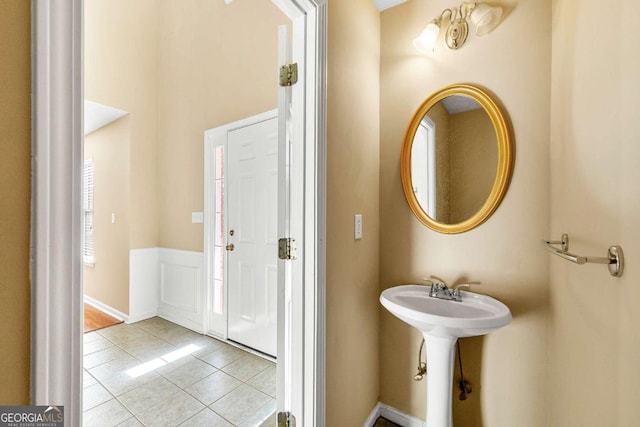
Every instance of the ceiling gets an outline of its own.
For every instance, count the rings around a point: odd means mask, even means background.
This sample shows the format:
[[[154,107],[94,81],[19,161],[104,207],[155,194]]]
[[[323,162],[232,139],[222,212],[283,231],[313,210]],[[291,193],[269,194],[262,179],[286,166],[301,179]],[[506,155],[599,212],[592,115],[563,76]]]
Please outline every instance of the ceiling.
[[[406,2],[408,0],[372,0],[375,5],[378,9],[380,11],[390,8],[402,3]]]
[[[372,0],[374,4],[378,9],[380,11],[382,11],[395,6],[402,3],[406,2],[408,0]],[[226,4],[230,4],[233,0],[224,0]]]
[[[129,112],[112,107],[87,100],[84,100],[84,134],[85,136],[127,114]]]
[[[443,104],[447,110],[449,114],[455,114],[469,111],[481,108],[481,105],[474,99],[466,96],[459,95],[449,96],[441,100]]]

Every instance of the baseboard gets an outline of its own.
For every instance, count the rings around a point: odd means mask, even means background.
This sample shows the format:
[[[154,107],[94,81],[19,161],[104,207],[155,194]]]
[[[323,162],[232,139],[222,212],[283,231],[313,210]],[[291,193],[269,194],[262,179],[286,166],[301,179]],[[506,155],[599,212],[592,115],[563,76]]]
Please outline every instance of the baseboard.
[[[129,323],[129,316],[112,307],[97,300],[86,295],[84,295],[84,302],[109,315],[119,320]]]
[[[132,315],[128,316],[128,321],[125,322],[128,324],[130,324],[138,322],[154,317],[158,316],[158,312],[156,311],[148,311],[150,312],[142,313],[137,313],[136,315]]]
[[[156,315],[161,318],[169,321],[183,327],[191,330],[200,334],[204,334],[205,332],[203,329],[201,324],[196,322],[191,321],[183,316],[177,315],[170,311],[165,311],[161,307]]]
[[[363,427],[373,427],[376,421],[380,416],[381,410],[380,406],[382,405],[379,401],[375,406],[370,414],[363,424]]]
[[[385,404],[378,402],[364,423],[364,427],[373,427],[376,421],[380,416],[390,421],[403,427],[425,427],[425,421]]]

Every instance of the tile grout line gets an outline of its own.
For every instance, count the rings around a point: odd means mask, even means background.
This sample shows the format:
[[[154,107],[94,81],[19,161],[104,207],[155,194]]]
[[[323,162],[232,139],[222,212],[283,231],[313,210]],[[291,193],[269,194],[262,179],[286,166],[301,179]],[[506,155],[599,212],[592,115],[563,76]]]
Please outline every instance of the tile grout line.
[[[214,371],[195,381],[184,386],[179,385],[167,376],[171,371],[164,373],[153,368],[153,372],[158,375],[158,378],[162,378],[199,404],[204,407],[181,422],[183,423],[196,416],[201,412],[208,409],[221,418],[233,425],[233,423],[222,415],[215,411],[211,406],[234,391],[239,387],[243,385],[271,400],[275,400],[275,397],[256,387],[248,382],[252,380],[265,372],[272,367],[275,363],[245,350],[228,344],[207,335],[199,334],[197,339],[205,338],[222,345],[210,352],[203,354],[193,355],[193,361],[198,361],[214,369]],[[218,372],[220,372],[238,381],[239,385],[230,390],[209,404],[207,404],[190,393],[187,389]],[[130,325],[122,326],[124,324],[114,325],[137,331],[158,340],[174,349],[178,349],[182,343],[177,344],[166,339],[167,335],[174,333],[178,336],[183,332],[192,333],[178,325],[162,320],[156,328],[154,324],[150,324],[148,328],[143,327],[148,325],[134,326]],[[246,357],[256,357],[266,361],[267,365],[260,369],[249,377],[243,380],[224,370],[224,368]],[[129,409],[120,398],[123,395],[148,384],[152,379],[136,386],[133,389],[124,391],[117,395],[101,380],[94,376],[89,370],[120,359],[117,357],[101,363],[88,369],[83,367],[83,372],[85,372],[95,380],[95,384],[98,384],[105,389],[112,398],[88,410],[96,408],[112,400],[114,400],[124,408],[131,417],[126,419],[133,418],[144,425],[138,415]],[[236,348],[245,354],[219,368],[202,358],[208,355],[217,352],[226,348]],[[136,356],[133,352],[122,347],[121,344],[125,344],[127,340],[122,341],[118,344],[119,339],[114,336],[109,337],[110,334],[102,335],[101,331],[107,331],[108,327],[103,330],[94,331],[100,338],[106,340],[111,345],[87,354],[83,357],[108,349],[115,348],[135,360],[145,363],[143,359],[140,355]],[[273,402],[269,401],[255,412],[262,410]],[[161,322],[166,322],[166,326],[160,326]],[[186,339],[183,344],[187,344],[190,340]],[[169,396],[161,401],[162,402],[171,398]],[[178,369],[183,365],[179,365],[174,369]],[[172,333],[171,328],[175,328]],[[145,346],[142,343],[140,347]]]

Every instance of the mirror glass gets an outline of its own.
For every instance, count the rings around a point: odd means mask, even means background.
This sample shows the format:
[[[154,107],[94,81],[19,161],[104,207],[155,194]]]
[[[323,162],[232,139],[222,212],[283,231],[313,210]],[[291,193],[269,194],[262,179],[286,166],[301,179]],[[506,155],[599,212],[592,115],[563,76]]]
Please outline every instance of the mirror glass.
[[[449,86],[428,97],[417,110],[409,123],[402,148],[401,171],[404,192],[410,207],[419,220],[432,229],[445,233],[459,233],[472,229],[488,219],[498,206],[506,192],[512,171],[512,142],[506,116],[487,92],[475,86],[459,84]]]
[[[414,136],[411,153],[411,179],[415,196],[422,209],[432,218],[441,223],[454,224],[462,222],[472,217],[482,206],[489,196],[496,176],[498,151],[496,135],[490,117],[478,102],[472,98],[461,95],[451,95],[437,102],[422,118]]]

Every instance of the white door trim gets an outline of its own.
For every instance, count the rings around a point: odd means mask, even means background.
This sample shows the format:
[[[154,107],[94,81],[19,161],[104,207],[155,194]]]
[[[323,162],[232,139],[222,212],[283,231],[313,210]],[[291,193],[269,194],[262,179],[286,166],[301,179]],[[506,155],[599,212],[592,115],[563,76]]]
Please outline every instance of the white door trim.
[[[82,117],[83,94],[82,81],[82,54],[83,0],[58,1],[32,0],[32,81],[33,101],[32,136],[32,260],[31,395],[32,405],[65,405],[66,426],[81,425],[82,395],[82,274],[81,237]],[[272,0],[287,13],[295,13],[304,22],[305,32],[305,147],[304,154],[305,176],[304,184],[305,202],[304,237],[305,246],[303,299],[305,310],[303,354],[304,386],[304,414],[297,424],[303,426],[324,426],[325,413],[325,324],[326,128],[326,43],[327,11],[326,0]]]
[[[31,405],[65,405],[65,426],[81,425],[80,413],[82,408],[82,281],[81,226],[82,134],[82,33],[82,0],[54,2],[32,0],[32,88],[33,96],[32,119],[32,256],[31,393]]]

